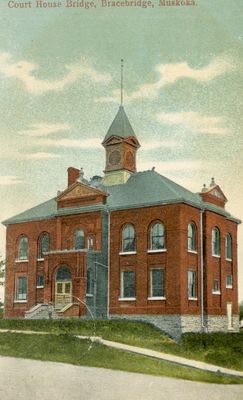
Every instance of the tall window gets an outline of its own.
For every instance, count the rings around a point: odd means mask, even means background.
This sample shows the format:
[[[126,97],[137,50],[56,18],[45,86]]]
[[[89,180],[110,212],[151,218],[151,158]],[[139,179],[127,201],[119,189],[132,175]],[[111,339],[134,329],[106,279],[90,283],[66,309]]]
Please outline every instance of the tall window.
[[[44,275],[37,275],[37,288],[40,288],[44,287]]]
[[[150,271],[150,283],[151,287],[150,294],[151,297],[164,297],[164,270],[162,269],[153,269],[151,270]]]
[[[89,295],[93,295],[93,276],[92,272],[90,268],[87,269],[87,274],[86,289],[86,293]]]
[[[156,224],[152,225],[150,232],[150,248],[151,250],[155,250],[164,249],[165,247],[165,234],[164,225],[160,223],[154,223]]]
[[[188,297],[191,298],[197,298],[197,290],[196,271],[188,271]]]
[[[49,234],[47,233],[42,233],[40,237],[39,236],[38,247],[38,258],[40,259],[44,258],[44,254],[48,252],[49,250]]]
[[[75,249],[80,250],[80,249],[84,249],[85,245],[84,240],[84,231],[82,230],[76,230],[75,233]]]
[[[227,275],[226,278],[226,288],[232,288],[233,286],[233,276],[231,275]]]
[[[220,233],[219,229],[215,227],[215,228],[212,229],[212,255],[220,256]]]
[[[27,277],[19,277],[17,278],[16,287],[16,300],[19,301],[26,301],[27,299]]]
[[[228,232],[226,235],[226,259],[231,260],[232,260],[232,238],[230,234]]]
[[[135,298],[135,272],[133,271],[123,271],[121,275],[121,297],[124,298]]]
[[[213,282],[213,293],[219,293],[220,292],[219,285],[219,280],[217,279],[216,278]]]
[[[21,236],[19,240],[18,258],[20,260],[28,260],[28,238],[25,236]]]
[[[190,223],[189,225],[188,223],[188,250],[193,251],[195,251],[197,246],[196,245],[196,227],[194,223]]]
[[[135,251],[135,230],[133,226],[134,225],[129,224],[124,227],[122,231],[122,251],[125,252]]]

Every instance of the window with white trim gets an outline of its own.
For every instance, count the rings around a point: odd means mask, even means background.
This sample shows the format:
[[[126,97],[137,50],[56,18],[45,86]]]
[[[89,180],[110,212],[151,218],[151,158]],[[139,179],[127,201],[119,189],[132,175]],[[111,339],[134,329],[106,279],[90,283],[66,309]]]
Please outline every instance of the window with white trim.
[[[213,284],[213,293],[219,293],[220,291],[219,284],[219,280],[218,279],[214,279]]]
[[[21,236],[19,240],[18,255],[18,259],[21,260],[28,260],[28,238],[25,236]]]
[[[122,271],[121,276],[121,298],[135,298],[136,293],[135,292],[135,272],[133,271]]]
[[[44,275],[37,275],[37,288],[40,288],[44,287]]]
[[[79,229],[75,231],[74,240],[75,238],[75,248],[76,250],[80,250],[85,248],[84,233],[84,231],[80,229]]]
[[[163,297],[165,296],[164,289],[164,270],[162,269],[156,268],[150,270],[150,297],[156,298],[157,297]]]
[[[45,232],[41,234],[38,241],[38,259],[40,259],[44,258],[45,252],[46,254],[49,250],[49,234]]]
[[[135,239],[135,230],[133,226],[134,225],[129,224],[127,225],[125,225],[122,231],[122,252],[135,252],[136,248]]]
[[[196,251],[197,246],[196,245],[196,227],[194,223],[193,222],[188,224],[188,250],[191,251]]]
[[[16,300],[19,301],[26,301],[27,299],[27,277],[17,277],[16,284]]]
[[[215,227],[215,228],[212,229],[212,255],[216,256],[220,256],[220,233],[219,229]]]
[[[231,275],[227,275],[226,278],[226,288],[232,288],[233,286],[233,276]]]
[[[188,295],[189,299],[197,298],[197,275],[196,271],[188,271]]]
[[[232,260],[232,238],[230,234],[228,233],[227,232],[225,240],[226,252],[226,259],[228,260]]]
[[[150,249],[153,250],[158,250],[165,249],[165,232],[164,225],[161,223],[157,223],[153,224],[150,230]]]

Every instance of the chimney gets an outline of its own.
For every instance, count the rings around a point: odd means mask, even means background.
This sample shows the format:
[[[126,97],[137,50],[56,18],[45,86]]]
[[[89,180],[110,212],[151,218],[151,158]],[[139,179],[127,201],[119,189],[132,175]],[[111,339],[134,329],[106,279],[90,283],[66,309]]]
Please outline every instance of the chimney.
[[[68,171],[68,187],[75,183],[77,179],[78,179],[80,174],[80,170],[73,167],[69,167],[67,171]]]

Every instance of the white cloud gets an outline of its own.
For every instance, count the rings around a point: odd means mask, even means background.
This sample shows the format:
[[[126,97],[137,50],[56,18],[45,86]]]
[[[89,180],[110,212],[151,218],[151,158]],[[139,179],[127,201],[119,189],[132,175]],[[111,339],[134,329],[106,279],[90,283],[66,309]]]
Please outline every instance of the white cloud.
[[[212,171],[213,168],[216,164],[213,162],[206,162],[203,160],[182,160],[178,161],[150,161],[142,162],[138,163],[141,170],[142,169],[148,170],[150,169],[154,166],[156,171],[162,173],[163,175],[165,171],[168,172],[174,172],[181,171],[183,174],[183,171]]]
[[[176,83],[179,79],[186,78],[191,79],[203,83],[203,82],[207,83],[218,77],[231,71],[235,68],[231,60],[226,57],[217,57],[206,66],[199,68],[193,68],[189,66],[187,62],[164,64],[158,64],[155,68],[159,75],[159,79],[153,83],[147,83],[140,85],[138,89],[129,95],[124,93],[124,100],[127,102],[139,99],[149,99],[157,97],[160,91],[164,86]],[[98,98],[95,102],[117,102],[119,94],[119,90],[113,90],[113,96]]]
[[[23,130],[18,132],[20,135],[37,137],[46,136],[50,135],[50,134],[62,131],[68,131],[72,128],[67,124],[59,124],[61,123],[53,124],[40,123],[38,124],[32,124],[27,130]]]
[[[205,133],[209,134],[213,134],[226,135],[230,133],[229,129],[224,125],[226,125],[226,121],[224,117],[208,116],[201,114],[197,112],[185,112],[165,113],[163,112],[156,115],[157,118],[161,123],[169,125],[175,125],[182,126],[195,132]]]
[[[146,141],[140,140],[142,150],[148,151],[160,148],[173,148],[177,147],[177,148],[182,146],[178,141],[174,140],[167,140],[163,141],[157,140]]]
[[[37,152],[35,153],[25,153],[19,154],[19,158],[30,159],[36,160],[51,159],[62,157],[58,154],[45,152]]]
[[[86,77],[95,82],[106,82],[111,80],[110,75],[100,73],[97,71],[89,64],[85,58],[81,58],[80,62],[75,64],[65,65],[66,74],[62,78],[54,80],[43,79],[39,79],[34,76],[38,73],[40,66],[25,60],[21,60],[17,62],[12,61],[12,56],[7,53],[0,53],[0,73],[7,78],[13,78],[19,80],[24,86],[27,91],[36,95],[41,95],[50,91],[59,91],[64,89],[64,87],[69,86],[82,77]]]
[[[23,183],[23,182],[19,177],[15,176],[14,176],[8,175],[10,176],[0,176],[0,186],[4,186],[15,185]]]
[[[101,139],[99,138],[83,139],[79,138],[81,139],[39,139],[38,143],[41,145],[49,146],[54,147],[75,148],[87,149],[92,148],[90,149],[96,148],[100,148],[101,146]]]

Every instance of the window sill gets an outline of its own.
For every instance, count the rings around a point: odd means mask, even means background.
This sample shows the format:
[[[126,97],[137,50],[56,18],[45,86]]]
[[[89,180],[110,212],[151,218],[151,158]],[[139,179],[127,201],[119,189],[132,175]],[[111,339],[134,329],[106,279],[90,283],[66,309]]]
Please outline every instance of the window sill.
[[[138,253],[135,251],[130,251],[128,252],[119,252],[119,255],[133,255]]]
[[[37,261],[44,261],[44,258],[37,258]]]
[[[22,259],[24,260],[18,259],[17,260],[16,258],[15,263],[26,263],[30,261],[27,259]]]
[[[233,289],[233,285],[228,285],[227,284],[226,289]]]
[[[212,254],[213,257],[217,258],[221,258],[221,256],[220,255]]]
[[[148,253],[160,253],[167,252],[167,249],[151,249],[146,252]]]
[[[196,297],[189,297],[188,300],[192,301],[196,301],[199,299]]]
[[[212,294],[217,295],[221,295],[221,292],[219,291],[212,291]]]
[[[226,261],[231,262],[232,262],[232,259],[226,258]]]
[[[125,298],[121,297],[120,296],[119,301],[134,301],[137,299],[134,297],[127,297]]]
[[[43,286],[36,286],[37,289],[44,288],[44,284]]]
[[[198,251],[196,250],[192,250],[188,249],[187,251],[189,252],[187,253],[198,254]]]
[[[152,301],[156,300],[154,301],[159,300],[166,300],[166,297],[160,296],[162,297],[157,296],[159,297],[148,297],[148,300],[154,300]]]
[[[27,303],[27,300],[14,300],[14,303]]]
[[[93,297],[93,294],[86,293],[86,297],[90,297],[89,298]]]

